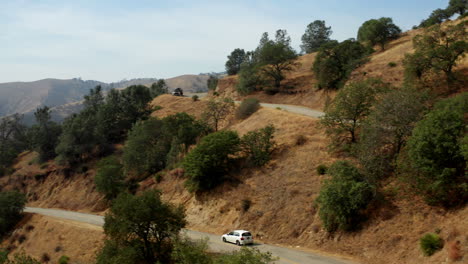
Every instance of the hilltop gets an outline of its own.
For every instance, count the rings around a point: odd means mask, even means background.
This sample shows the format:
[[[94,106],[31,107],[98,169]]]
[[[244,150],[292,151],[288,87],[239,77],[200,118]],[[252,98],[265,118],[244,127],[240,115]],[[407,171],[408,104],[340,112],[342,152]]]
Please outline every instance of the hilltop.
[[[231,97],[240,100],[244,98],[254,97],[265,103],[276,103],[300,105],[320,110],[324,107],[326,102],[337,93],[333,91],[318,90],[316,77],[312,69],[317,53],[315,52],[310,54],[306,54],[298,57],[296,61],[298,65],[292,71],[287,73],[282,85],[292,87],[289,92],[285,91],[272,95],[257,91],[246,96],[242,96],[237,93],[236,88],[239,76],[238,75],[228,76],[219,81],[216,91],[223,97]],[[390,41],[385,50],[383,51],[376,47],[374,52],[369,56],[368,61],[353,71],[350,76],[348,83],[354,81],[361,80],[371,77],[380,78],[385,82],[397,87],[403,86],[404,78],[404,70],[403,61],[406,54],[410,54],[414,52],[413,43],[413,39],[416,35],[424,33],[424,29],[420,28],[402,33],[398,39]],[[464,57],[459,63],[455,70],[466,76],[468,75],[468,57]],[[445,26],[459,23],[462,20],[456,20],[443,23]],[[464,89],[458,92],[468,91],[468,84],[465,79]],[[466,17],[463,21],[467,21]]]

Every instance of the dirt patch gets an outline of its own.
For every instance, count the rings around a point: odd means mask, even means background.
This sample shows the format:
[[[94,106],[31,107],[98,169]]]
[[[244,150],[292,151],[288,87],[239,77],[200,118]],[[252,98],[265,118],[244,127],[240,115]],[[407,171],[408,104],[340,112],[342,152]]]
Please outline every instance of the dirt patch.
[[[64,255],[70,257],[70,263],[94,263],[96,252],[101,248],[104,235],[101,228],[94,226],[66,220],[43,216],[30,214],[26,214],[23,220],[17,226],[8,240],[5,240],[0,247],[12,249],[11,253],[12,255],[19,252],[25,252],[40,261],[46,253],[50,258],[49,263],[58,263],[58,259]]]

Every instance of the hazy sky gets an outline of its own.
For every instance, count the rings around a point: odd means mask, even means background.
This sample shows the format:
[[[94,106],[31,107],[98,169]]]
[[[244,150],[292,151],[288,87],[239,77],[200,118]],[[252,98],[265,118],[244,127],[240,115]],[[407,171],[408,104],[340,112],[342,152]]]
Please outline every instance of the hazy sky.
[[[277,29],[286,29],[291,36],[294,47],[299,51],[300,39],[307,25],[314,20],[324,20],[333,30],[332,38],[342,40],[356,36],[359,27],[365,20],[385,16],[393,18],[394,22],[405,31],[425,18],[436,8],[445,8],[449,0],[284,0],[258,1],[252,0],[208,1],[108,0],[41,1],[37,0],[0,0],[0,82],[29,81],[47,78],[58,78],[65,79],[78,77],[109,82],[125,79],[145,77],[166,78],[184,74],[197,74],[201,72],[223,71],[227,55],[235,48],[251,50],[256,47],[262,32],[269,32],[271,37]]]

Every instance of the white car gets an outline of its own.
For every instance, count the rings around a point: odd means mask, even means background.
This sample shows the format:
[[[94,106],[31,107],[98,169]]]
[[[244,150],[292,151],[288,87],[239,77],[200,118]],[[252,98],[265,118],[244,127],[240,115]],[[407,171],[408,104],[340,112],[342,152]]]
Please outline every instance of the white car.
[[[226,234],[222,235],[222,238],[223,242],[227,242],[234,243],[237,245],[241,246],[242,245],[253,244],[253,237],[251,233],[251,232],[244,230],[235,230]]]

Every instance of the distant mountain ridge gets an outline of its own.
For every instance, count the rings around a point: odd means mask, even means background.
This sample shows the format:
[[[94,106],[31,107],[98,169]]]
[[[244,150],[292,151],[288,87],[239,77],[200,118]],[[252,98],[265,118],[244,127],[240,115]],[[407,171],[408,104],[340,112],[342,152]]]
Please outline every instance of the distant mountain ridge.
[[[87,94],[89,90],[100,84],[105,92],[113,88],[120,89],[139,84],[149,86],[159,79],[153,78],[143,78],[127,80],[123,80],[118,82],[108,83],[92,80],[82,80],[81,78],[65,79],[54,79],[50,78],[31,82],[18,82],[0,83],[0,117],[7,116],[17,113],[24,115],[25,123],[29,124],[33,122],[34,118],[33,113],[38,107],[47,106],[51,108],[53,121],[60,121],[69,115],[77,112],[82,109],[82,104],[83,96]],[[206,74],[201,74],[197,75],[183,75],[172,78],[166,79],[166,82],[170,91],[178,87],[182,88],[185,92],[207,92],[207,87],[206,82],[210,76]]]

